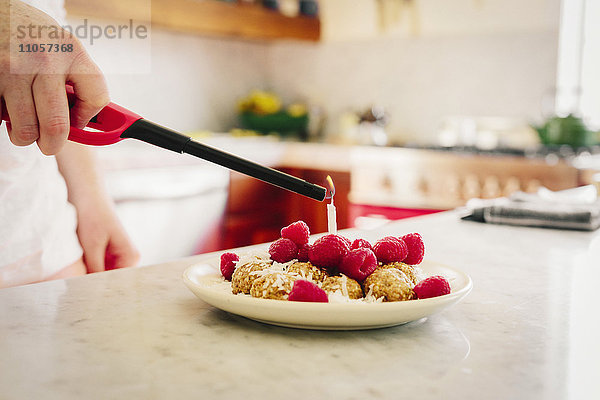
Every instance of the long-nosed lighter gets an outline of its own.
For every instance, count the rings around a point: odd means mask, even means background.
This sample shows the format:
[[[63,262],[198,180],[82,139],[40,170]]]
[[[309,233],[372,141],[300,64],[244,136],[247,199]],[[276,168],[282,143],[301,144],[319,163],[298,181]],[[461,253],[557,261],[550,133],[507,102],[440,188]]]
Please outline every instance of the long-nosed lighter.
[[[70,127],[69,140],[88,145],[106,145],[116,143],[126,138],[134,138],[176,152],[189,154],[274,185],[322,202],[326,197],[327,189],[274,169],[253,162],[195,141],[189,137],[149,121],[119,105],[110,103],[99,112],[87,125],[97,131],[92,131]],[[70,102],[76,101],[71,86],[66,86]]]

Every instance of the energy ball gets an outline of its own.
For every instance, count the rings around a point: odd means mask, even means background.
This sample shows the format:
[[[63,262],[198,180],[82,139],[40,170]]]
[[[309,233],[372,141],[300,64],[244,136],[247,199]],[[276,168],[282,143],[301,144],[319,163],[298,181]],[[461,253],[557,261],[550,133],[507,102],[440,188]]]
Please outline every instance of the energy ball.
[[[315,282],[322,282],[328,275],[325,270],[313,265],[309,262],[296,262],[288,267],[287,272],[291,274],[297,274],[303,279]]]
[[[420,282],[424,278],[422,270],[418,267],[414,266],[401,262],[395,262],[393,263],[385,264],[379,267],[380,269],[393,268],[397,269],[404,273],[409,280],[411,281],[413,286]]]
[[[415,298],[413,289],[414,285],[410,279],[403,272],[396,268],[379,268],[366,278],[363,283],[363,288],[365,293],[370,293],[377,298],[383,298],[383,301],[389,302],[410,300]]]
[[[232,276],[232,293],[236,294],[240,293],[249,294],[254,280],[260,277],[261,274],[259,272],[270,267],[271,263],[264,261],[257,261],[253,262],[250,262],[237,267],[236,268]]]
[[[251,287],[250,294],[253,297],[278,300],[287,300],[288,296],[292,289],[293,283],[296,279],[294,276],[280,272],[275,272],[266,274],[254,280]]]
[[[356,280],[349,278],[344,275],[339,276],[331,276],[326,278],[321,285],[322,289],[329,294],[340,290],[343,295],[348,297],[351,299],[359,299],[363,297],[363,293],[362,289],[360,285]]]

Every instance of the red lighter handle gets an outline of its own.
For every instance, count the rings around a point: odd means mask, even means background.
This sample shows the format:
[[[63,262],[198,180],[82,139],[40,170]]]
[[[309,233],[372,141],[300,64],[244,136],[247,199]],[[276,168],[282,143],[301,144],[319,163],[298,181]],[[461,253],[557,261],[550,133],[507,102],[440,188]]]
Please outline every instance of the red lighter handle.
[[[69,140],[83,144],[92,145],[107,145],[119,142],[122,139],[120,135],[136,121],[142,119],[142,117],[118,105],[111,102],[100,111],[87,125],[89,127],[99,131],[89,131],[71,126],[68,138]],[[66,86],[67,94],[70,106],[76,100],[73,88],[70,86]]]

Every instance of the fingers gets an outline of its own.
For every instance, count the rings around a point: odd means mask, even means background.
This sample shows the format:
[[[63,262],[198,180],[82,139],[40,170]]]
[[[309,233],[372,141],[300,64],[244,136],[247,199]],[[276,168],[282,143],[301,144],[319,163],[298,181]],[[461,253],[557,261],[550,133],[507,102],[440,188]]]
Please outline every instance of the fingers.
[[[117,219],[110,222],[110,218],[102,221],[110,223],[109,226],[103,226],[96,225],[93,230],[89,230],[85,233],[78,229],[78,234],[84,253],[84,260],[88,273],[135,266],[139,262],[140,256],[138,251],[133,245],[124,229]],[[83,222],[80,217],[80,224]]]
[[[62,148],[68,136],[69,130],[69,114],[68,101],[65,90],[65,83],[64,78],[59,75],[37,75],[34,81],[32,87],[39,128],[39,139],[37,140],[38,146],[43,153],[47,155],[52,155],[58,153]]]
[[[83,257],[88,273],[100,272],[105,270],[105,252],[107,245],[105,242],[101,242],[92,238],[92,243],[87,243],[81,242],[82,247],[84,251]]]
[[[38,119],[37,118],[34,100],[30,85],[26,85],[24,90],[18,85],[13,89],[8,89],[3,95],[5,100],[7,112],[10,116],[10,121],[7,125],[10,139],[12,143],[18,146],[26,146],[35,142],[39,137]]]
[[[108,91],[103,77],[93,63],[87,69],[96,73],[70,75],[76,97],[75,103],[70,112],[66,94],[64,77],[57,74],[41,74],[36,76],[32,82],[25,79],[10,86],[3,95],[6,105],[6,112],[10,117],[10,121],[7,125],[11,141],[18,146],[28,146],[37,140],[40,150],[47,155],[53,155],[58,153],[62,148],[68,136],[70,125],[82,128],[109,102]]]
[[[131,243],[128,237],[124,232],[120,232],[120,234],[115,235],[110,241],[106,250],[105,264],[106,270],[136,266],[140,259],[140,255],[136,248]]]
[[[11,141],[18,146],[25,146],[37,141],[40,149],[46,155],[58,154],[67,139],[70,125],[82,129],[109,101],[108,90],[103,75],[81,46],[74,46],[81,49],[74,56],[62,61],[54,61],[44,69],[34,73],[13,75],[8,81],[0,80],[0,97],[4,99],[6,104],[6,112],[0,109],[0,118],[9,116],[10,121],[7,125]],[[65,88],[66,81],[72,84],[75,92],[75,103],[70,111]],[[56,70],[56,73],[49,72]]]
[[[76,73],[70,73],[66,78],[73,86],[76,97],[76,101],[70,112],[71,124],[78,128],[83,128],[89,121],[93,117],[104,107],[108,104],[110,100],[106,83],[102,74],[98,67],[85,55],[77,65]]]
[[[11,141],[18,146],[27,146],[37,141],[40,149],[45,155],[52,155],[58,153],[65,143],[69,130],[69,111],[64,79],[57,75],[37,75],[32,82],[28,81],[19,82],[9,87],[4,95],[7,113],[10,117],[10,121],[7,125]]]
[[[5,102],[3,97],[0,97],[0,126],[4,120],[6,120],[8,126],[9,120],[8,111],[7,113]]]

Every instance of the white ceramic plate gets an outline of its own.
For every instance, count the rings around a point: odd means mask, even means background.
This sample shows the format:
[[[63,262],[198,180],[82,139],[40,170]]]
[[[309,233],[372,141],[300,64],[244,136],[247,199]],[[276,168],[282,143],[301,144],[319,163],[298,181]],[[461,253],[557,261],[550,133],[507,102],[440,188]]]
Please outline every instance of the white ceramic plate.
[[[398,325],[423,318],[438,312],[447,307],[456,303],[469,293],[472,287],[471,277],[458,270],[435,262],[425,261],[419,265],[426,276],[441,275],[450,280],[451,294],[428,299],[382,303],[319,303],[297,302],[255,298],[245,295],[235,295],[231,293],[231,284],[223,279],[218,268],[219,259],[191,266],[183,274],[184,283],[195,295],[207,303],[222,310],[261,322],[281,326],[307,329],[344,330],[371,329]]]

